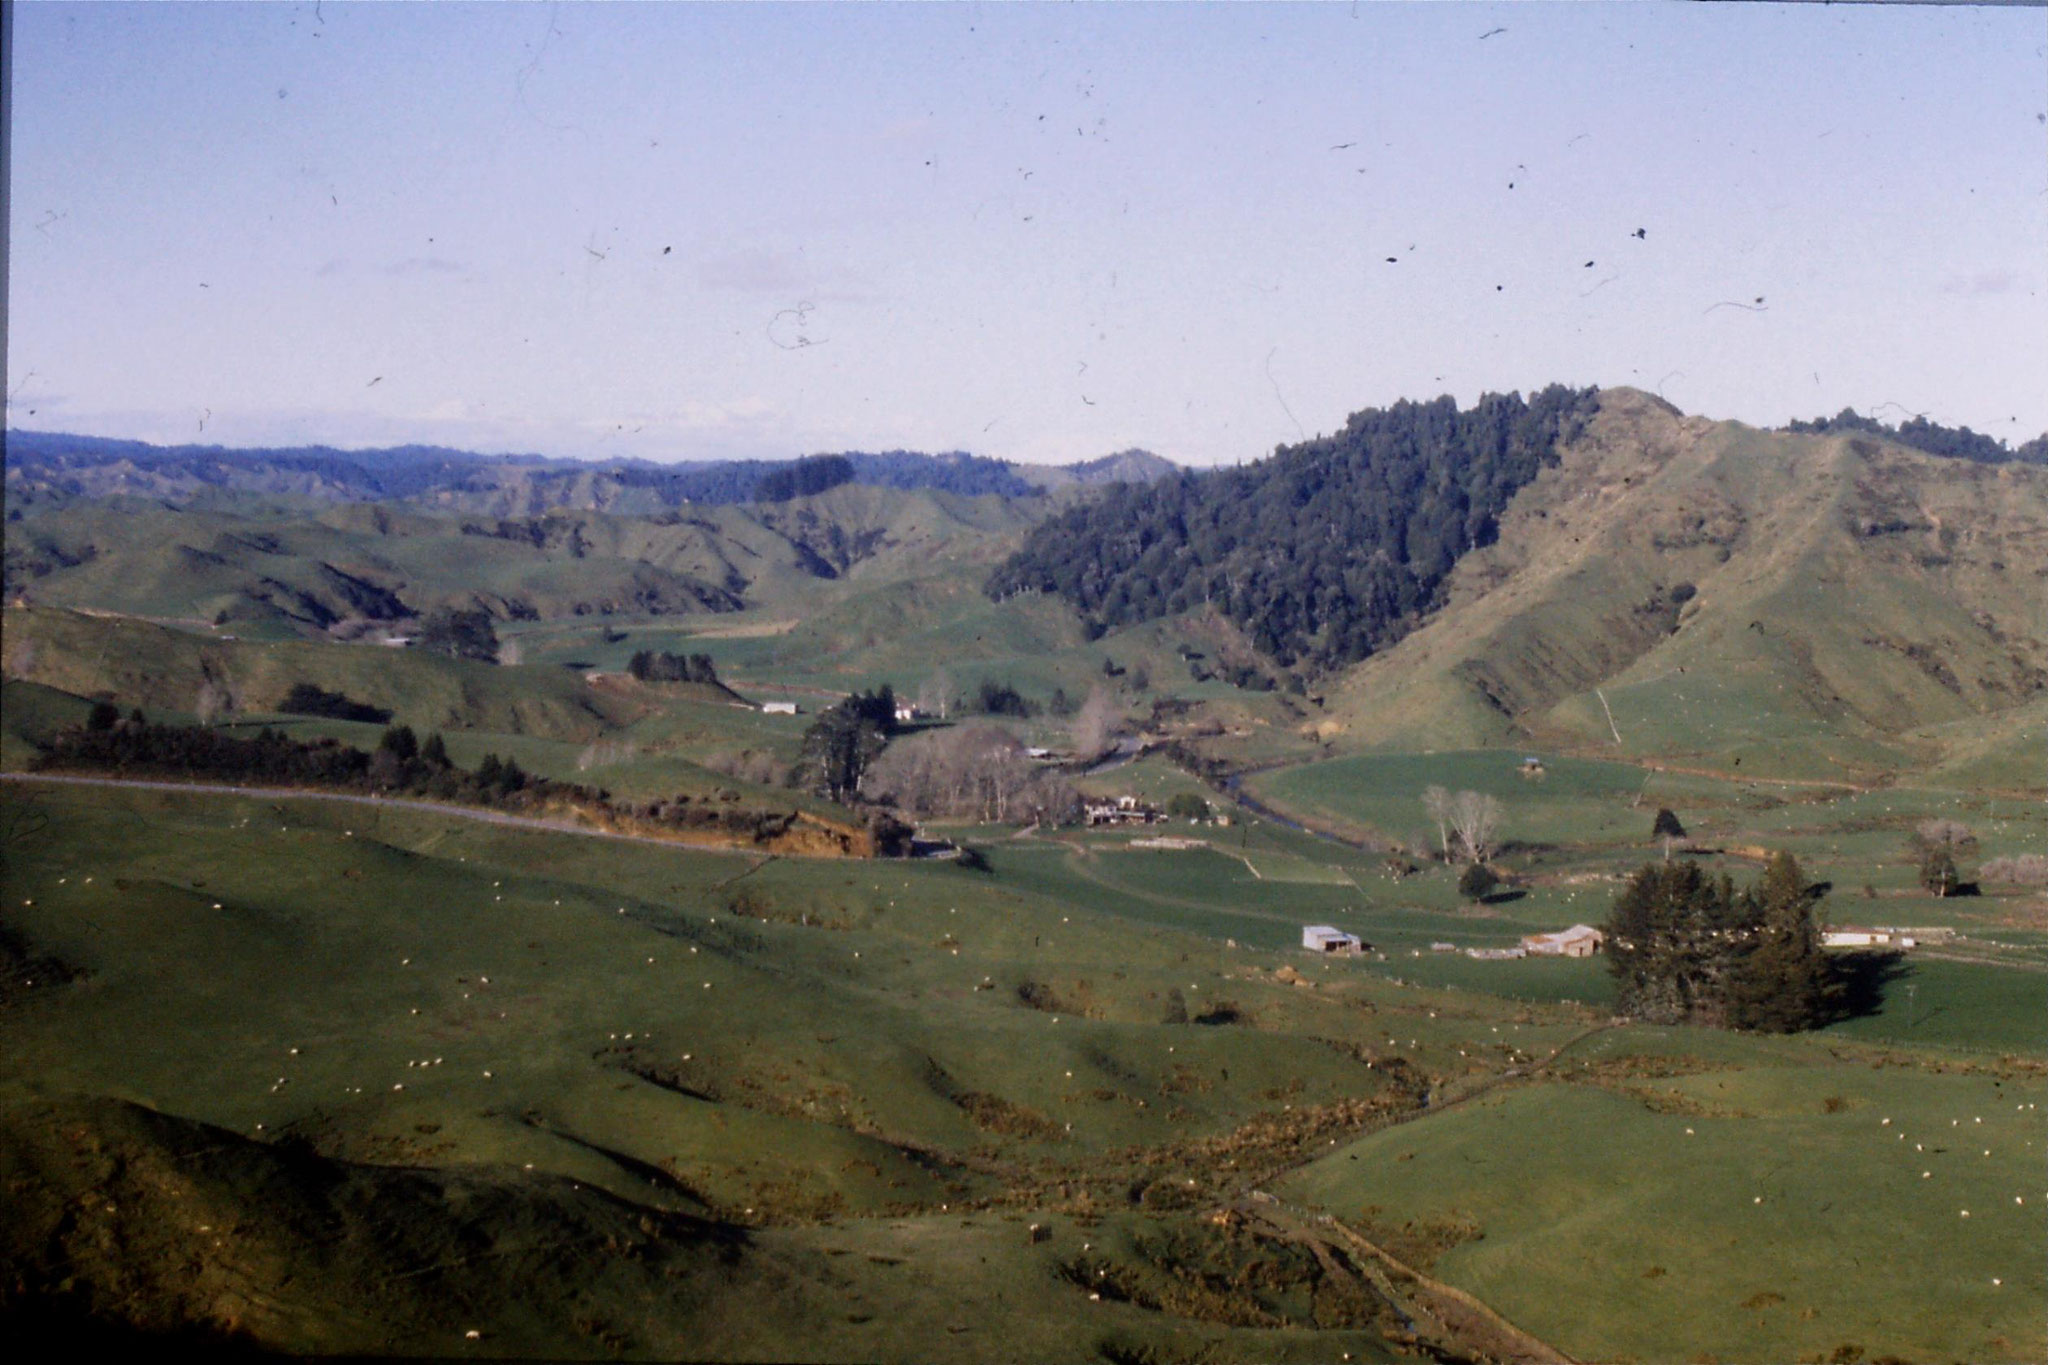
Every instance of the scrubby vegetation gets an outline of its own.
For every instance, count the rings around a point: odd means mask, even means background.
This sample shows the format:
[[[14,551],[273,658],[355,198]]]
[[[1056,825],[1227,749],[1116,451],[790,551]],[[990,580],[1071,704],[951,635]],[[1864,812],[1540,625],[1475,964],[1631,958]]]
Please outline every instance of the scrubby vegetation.
[[[406,797],[478,806],[530,815],[574,814],[599,825],[717,835],[758,844],[772,844],[789,834],[802,819],[798,812],[742,803],[734,791],[698,799],[686,794],[644,801],[620,801],[605,789],[556,780],[527,771],[516,758],[487,752],[473,770],[452,763],[443,736],[433,732],[422,742],[410,726],[388,727],[371,753],[333,739],[295,740],[268,726],[245,738],[207,727],[152,724],[138,712],[126,719],[104,702],[82,724],[54,735],[34,765],[39,771],[105,773],[128,778],[170,778]],[[838,837],[827,841],[844,851],[896,856],[908,851],[909,828],[879,812],[868,819],[861,838]]]
[[[490,613],[480,609],[461,609],[441,608],[429,613],[422,621],[414,647],[453,658],[487,662],[498,662],[500,645]]]
[[[639,650],[634,653],[628,665],[628,673],[637,680],[645,682],[685,682],[718,685],[720,681],[712,658],[708,654],[692,653],[686,656],[664,651]]]
[[[331,738],[298,741],[269,726],[246,738],[214,728],[151,723],[138,712],[126,720],[109,718],[116,710],[103,702],[82,726],[56,734],[35,766],[44,771],[100,771],[138,777],[172,777],[244,783],[303,786],[421,797],[527,809],[555,802],[602,805],[609,795],[600,790],[556,782],[524,772],[516,760],[488,753],[474,771],[465,771],[451,763],[442,736],[434,732],[422,743],[409,725],[385,729],[375,752],[366,752]]]

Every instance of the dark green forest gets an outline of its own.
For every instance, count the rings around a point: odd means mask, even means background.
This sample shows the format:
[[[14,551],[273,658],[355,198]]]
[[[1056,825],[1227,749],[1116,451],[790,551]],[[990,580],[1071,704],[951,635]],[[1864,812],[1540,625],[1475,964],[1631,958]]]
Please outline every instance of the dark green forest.
[[[1557,448],[1577,436],[1596,407],[1595,390],[1553,385],[1531,396],[1489,394],[1464,411],[1449,397],[1356,412],[1339,432],[1276,451],[1271,458],[1245,467],[1179,474],[1148,485],[1121,485],[1042,524],[985,585],[996,599],[1033,591],[1057,594],[1076,606],[1095,633],[1211,604],[1244,629],[1260,649],[1287,667],[1334,668],[1356,661],[1395,641],[1438,604],[1444,580],[1459,556],[1496,538],[1498,516],[1514,494],[1557,458]]]
[[[2048,465],[2048,433],[2010,449],[2000,440],[1967,427],[1946,427],[1916,415],[1895,427],[1846,408],[1834,416],[1789,422],[1785,430],[1802,434],[1864,433],[1881,437],[1931,455],[1990,463],[2016,462]]]

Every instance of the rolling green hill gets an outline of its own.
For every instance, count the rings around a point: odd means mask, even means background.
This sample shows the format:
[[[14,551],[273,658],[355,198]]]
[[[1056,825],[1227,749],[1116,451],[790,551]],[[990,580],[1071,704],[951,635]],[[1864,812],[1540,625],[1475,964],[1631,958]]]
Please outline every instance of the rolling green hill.
[[[213,638],[149,621],[41,608],[8,608],[4,617],[11,676],[82,697],[105,695],[158,712],[193,713],[210,683],[231,711],[274,712],[295,683],[306,682],[392,712],[396,722],[420,728],[479,730],[589,742],[652,711],[651,705],[591,686],[580,673],[564,669],[514,669],[401,649],[295,641],[263,642]]]
[[[6,590],[10,601],[75,607],[273,635],[387,627],[443,605],[480,606],[502,620],[703,615],[754,607],[815,607],[820,597],[905,578],[981,571],[1044,511],[1043,499],[1015,500],[845,485],[819,495],[771,505],[720,506],[643,518],[574,511],[513,518],[424,511],[405,505],[319,505],[219,494],[184,507],[129,498],[65,502],[8,525]]]

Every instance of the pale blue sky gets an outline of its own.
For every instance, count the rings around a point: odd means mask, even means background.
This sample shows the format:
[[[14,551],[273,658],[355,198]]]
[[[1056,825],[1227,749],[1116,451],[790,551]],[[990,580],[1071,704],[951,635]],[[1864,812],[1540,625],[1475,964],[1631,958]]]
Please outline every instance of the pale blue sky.
[[[24,3],[15,10],[8,423],[168,441],[363,445],[415,441],[562,455],[773,456],[848,448],[953,449],[1051,463],[1139,445],[1194,464],[1257,457],[1371,404],[1564,382],[1643,385],[1691,411],[1767,424],[1853,406],[1895,419],[1914,411],[2016,440],[2047,429],[2048,19],[2042,10],[1718,5],[398,5]]]

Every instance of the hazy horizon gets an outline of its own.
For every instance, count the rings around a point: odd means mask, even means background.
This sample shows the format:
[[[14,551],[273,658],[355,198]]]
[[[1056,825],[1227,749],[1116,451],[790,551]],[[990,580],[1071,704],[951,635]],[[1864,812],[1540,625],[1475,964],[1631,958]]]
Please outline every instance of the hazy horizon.
[[[7,426],[173,444],[383,446],[411,444],[575,458],[776,459],[827,451],[912,449],[1064,465],[1137,446],[1193,466],[1254,459],[1375,405],[1567,383],[1643,387],[1687,411],[1768,426],[1851,407],[1893,423],[1916,413],[2016,443],[2048,429],[2040,247],[2048,219],[2039,9],[1769,5],[743,6],[26,4],[13,16]]]

